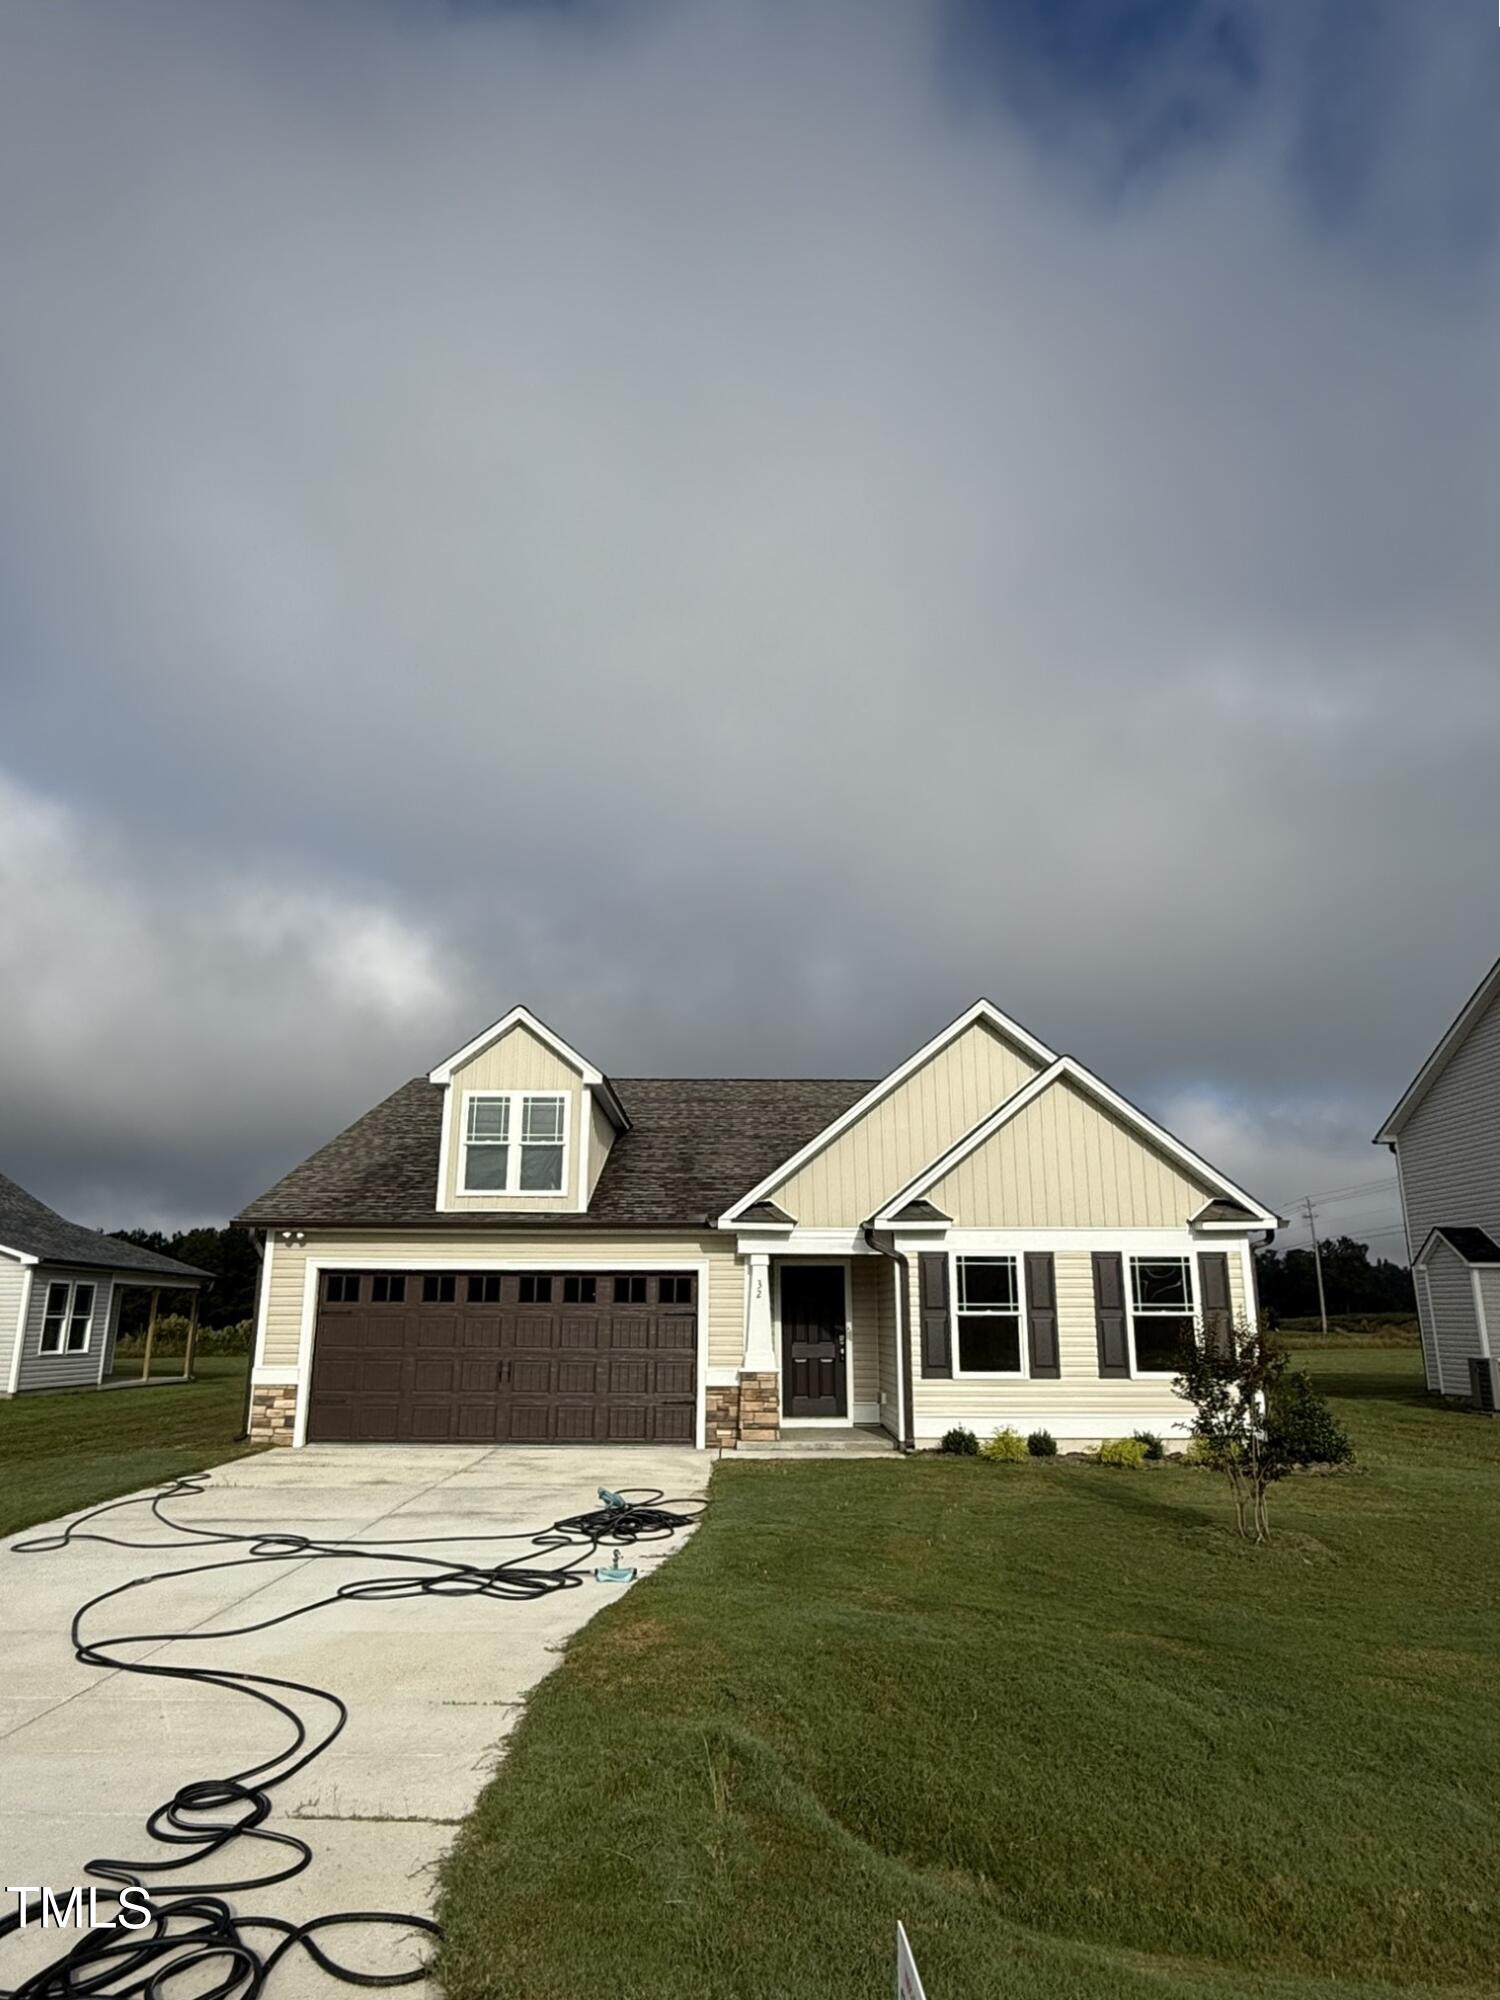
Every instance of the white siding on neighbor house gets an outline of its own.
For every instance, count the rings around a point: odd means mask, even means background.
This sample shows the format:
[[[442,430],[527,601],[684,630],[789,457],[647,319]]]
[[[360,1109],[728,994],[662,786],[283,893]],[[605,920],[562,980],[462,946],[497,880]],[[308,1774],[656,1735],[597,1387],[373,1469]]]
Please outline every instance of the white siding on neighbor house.
[[[1418,1266],[1413,1269],[1414,1287],[1416,1296],[1426,1385],[1430,1391],[1441,1392],[1440,1371],[1437,1357],[1435,1307],[1425,1266]]]
[[[1215,1193],[1065,1076],[1048,1087],[928,1191],[927,1198],[957,1226],[983,1228],[1180,1228]]]
[[[1482,1352],[1470,1266],[1441,1239],[1437,1241],[1424,1264],[1432,1305],[1432,1346],[1437,1375],[1436,1387],[1442,1394],[1467,1397],[1470,1393],[1469,1358]]]
[[[581,1130],[582,1078],[524,1024],[518,1023],[453,1074],[445,1096],[446,1160],[444,1206],[453,1211],[540,1213],[577,1210],[578,1147],[588,1138]],[[458,1192],[463,1180],[465,1124],[464,1102],[465,1092],[509,1090],[559,1092],[568,1098],[564,1188],[559,1194],[518,1196],[491,1193],[468,1196]],[[519,1126],[512,1129],[512,1146],[519,1144]]]
[[[1040,1067],[1039,1061],[980,1020],[957,1037],[788,1178],[775,1186],[769,1195],[803,1226],[856,1227],[1028,1080]]]
[[[1414,1110],[1397,1139],[1397,1162],[1403,1189],[1412,1256],[1419,1252],[1432,1228],[1444,1224],[1482,1227],[1500,1240],[1500,996],[1496,997]]]
[[[42,1264],[35,1268],[23,1340],[18,1391],[97,1385],[99,1381],[106,1342],[112,1287],[110,1273]],[[40,1345],[48,1286],[53,1281],[93,1283],[96,1287],[93,1318],[88,1348],[78,1353],[41,1354]]]
[[[9,1391],[10,1372],[22,1302],[26,1288],[26,1271],[31,1267],[21,1264],[18,1259],[0,1254],[0,1395]]]
[[[706,1235],[649,1235],[642,1232],[580,1235],[506,1230],[471,1234],[428,1234],[417,1237],[375,1232],[308,1232],[303,1243],[290,1245],[274,1237],[263,1351],[257,1354],[257,1368],[291,1370],[298,1364],[308,1259],[352,1269],[365,1268],[372,1257],[386,1267],[394,1261],[411,1271],[478,1267],[487,1264],[555,1271],[605,1272],[624,1267],[668,1270],[699,1261],[708,1263],[708,1368],[738,1370],[744,1353],[744,1268],[736,1256],[733,1239]]]

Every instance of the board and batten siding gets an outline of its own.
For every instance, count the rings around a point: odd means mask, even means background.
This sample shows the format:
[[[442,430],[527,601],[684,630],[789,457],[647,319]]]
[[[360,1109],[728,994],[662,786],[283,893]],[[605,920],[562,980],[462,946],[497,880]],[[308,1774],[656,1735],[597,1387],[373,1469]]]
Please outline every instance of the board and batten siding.
[[[9,1391],[10,1373],[22,1304],[26,1289],[25,1273],[30,1268],[15,1258],[0,1253],[0,1394]]]
[[[607,1272],[616,1269],[674,1269],[686,1262],[708,1264],[708,1367],[739,1369],[744,1343],[744,1267],[735,1255],[733,1240],[698,1234],[652,1236],[636,1233],[562,1240],[555,1234],[508,1232],[477,1235],[433,1235],[416,1238],[372,1232],[309,1232],[300,1246],[273,1237],[263,1347],[256,1360],[257,1368],[290,1370],[298,1363],[308,1259],[349,1269],[371,1268],[369,1260],[415,1272],[472,1268],[495,1263],[541,1271]]]
[[[99,1384],[105,1354],[113,1285],[109,1272],[43,1264],[35,1266],[23,1342],[17,1391],[92,1386]],[[43,1355],[40,1346],[48,1287],[51,1282],[89,1282],[96,1286],[93,1316],[88,1347],[80,1352]]]
[[[582,1081],[580,1075],[523,1024],[518,1023],[454,1073],[446,1091],[444,1113],[447,1141],[444,1207],[457,1212],[552,1212],[577,1209],[577,1149],[589,1136],[581,1130]],[[556,1195],[518,1197],[491,1193],[466,1196],[457,1192],[462,1183],[465,1130],[463,1100],[466,1092],[528,1090],[563,1093],[568,1097],[565,1187]],[[519,1127],[512,1131],[512,1145],[519,1143]]]
[[[1438,1379],[1429,1385],[1446,1395],[1467,1397],[1471,1393],[1469,1360],[1482,1352],[1471,1268],[1445,1241],[1439,1239],[1423,1264],[1432,1305],[1431,1347]],[[1491,1294],[1486,1292],[1487,1315]]]
[[[1060,1078],[1003,1125],[928,1191],[926,1198],[961,1228],[1181,1228],[1214,1192],[1142,1138],[1136,1131],[1067,1078]]]
[[[856,1227],[1035,1074],[1040,1066],[1036,1059],[980,1020],[948,1044],[769,1194],[801,1226]]]

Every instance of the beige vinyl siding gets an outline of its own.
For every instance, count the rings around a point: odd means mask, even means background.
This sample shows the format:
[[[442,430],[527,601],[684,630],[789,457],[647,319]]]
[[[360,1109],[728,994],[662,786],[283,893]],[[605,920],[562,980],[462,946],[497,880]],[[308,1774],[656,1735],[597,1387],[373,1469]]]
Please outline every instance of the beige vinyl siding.
[[[25,1328],[18,1387],[20,1391],[96,1385],[99,1381],[108,1324],[112,1289],[111,1274],[60,1266],[38,1265],[35,1269]],[[93,1283],[96,1288],[91,1334],[87,1350],[75,1353],[41,1354],[40,1347],[48,1284],[55,1281]]]
[[[853,1257],[850,1263],[850,1417],[867,1421],[879,1407],[880,1387],[880,1301],[882,1286],[888,1287],[888,1260],[867,1255]]]
[[[604,1108],[596,1090],[590,1093],[589,1134],[589,1149],[587,1191],[591,1199],[615,1137],[615,1127],[608,1113]]]
[[[1442,1394],[1467,1397],[1470,1393],[1469,1359],[1482,1352],[1469,1265],[1441,1239],[1427,1258],[1425,1267],[1432,1305],[1432,1337],[1438,1375],[1436,1386]]]
[[[581,1141],[580,1126],[582,1087],[581,1076],[520,1022],[454,1074],[446,1092],[447,1156],[445,1206],[460,1212],[551,1212],[573,1210],[577,1207],[577,1148]],[[533,1090],[564,1093],[568,1097],[565,1184],[560,1194],[547,1196],[463,1195],[458,1192],[463,1180],[465,1127],[464,1098],[467,1091]],[[519,1125],[513,1127],[511,1145],[519,1144]]]
[[[983,1022],[976,1022],[775,1189],[771,1197],[802,1225],[825,1227],[857,1226],[1036,1073],[1038,1062]]]
[[[1181,1228],[1214,1192],[1188,1174],[1065,1076],[1049,1086],[927,1192],[926,1198],[962,1228]]]
[[[510,1232],[410,1237],[376,1232],[309,1233],[303,1246],[274,1241],[262,1368],[291,1369],[298,1363],[308,1259],[358,1270],[372,1257],[414,1271],[466,1268],[498,1263],[540,1270],[608,1271],[619,1268],[671,1269],[702,1261],[708,1264],[708,1367],[738,1369],[743,1355],[744,1315],[743,1267],[735,1257],[733,1240],[701,1235],[625,1234],[559,1238],[557,1234]]]
[[[1397,1161],[1404,1194],[1411,1255],[1420,1251],[1433,1226],[1480,1226],[1500,1240],[1500,996],[1496,997],[1411,1115],[1397,1141]]]
[[[0,1254],[0,1393],[8,1392],[11,1366],[23,1296],[26,1288],[25,1273],[28,1268],[14,1258]]]

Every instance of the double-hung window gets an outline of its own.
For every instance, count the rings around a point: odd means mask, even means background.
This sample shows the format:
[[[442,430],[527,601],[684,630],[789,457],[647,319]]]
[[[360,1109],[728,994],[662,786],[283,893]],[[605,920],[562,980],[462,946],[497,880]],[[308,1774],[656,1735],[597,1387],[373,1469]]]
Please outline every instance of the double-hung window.
[[[960,1375],[1022,1375],[1021,1300],[1017,1259],[1013,1257],[959,1257],[956,1261],[956,1313],[955,1374]]]
[[[95,1283],[84,1281],[50,1281],[47,1289],[39,1348],[42,1355],[85,1352],[89,1346],[96,1295]]]
[[[561,1194],[566,1185],[567,1094],[517,1092],[471,1093],[466,1100],[462,1183],[460,1193]]]
[[[1130,1262],[1130,1308],[1133,1372],[1139,1374],[1176,1375],[1180,1371],[1182,1351],[1194,1328],[1194,1302],[1189,1258],[1131,1257]]]

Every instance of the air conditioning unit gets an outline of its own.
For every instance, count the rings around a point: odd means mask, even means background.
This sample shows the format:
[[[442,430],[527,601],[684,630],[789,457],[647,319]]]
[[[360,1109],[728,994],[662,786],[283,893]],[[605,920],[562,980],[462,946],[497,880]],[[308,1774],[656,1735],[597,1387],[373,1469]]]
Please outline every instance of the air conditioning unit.
[[[1491,1357],[1471,1356],[1469,1360],[1472,1405],[1477,1410],[1493,1415],[1500,1409],[1500,1363]]]

